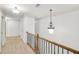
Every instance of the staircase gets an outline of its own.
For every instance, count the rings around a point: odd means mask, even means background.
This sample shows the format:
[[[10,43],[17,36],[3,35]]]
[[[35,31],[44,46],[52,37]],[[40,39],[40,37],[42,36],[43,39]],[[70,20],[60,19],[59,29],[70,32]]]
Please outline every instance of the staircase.
[[[36,54],[79,54],[79,51],[76,50],[66,46],[60,44],[49,40],[39,36],[39,34],[36,35],[28,32],[26,32],[27,34],[27,43]]]

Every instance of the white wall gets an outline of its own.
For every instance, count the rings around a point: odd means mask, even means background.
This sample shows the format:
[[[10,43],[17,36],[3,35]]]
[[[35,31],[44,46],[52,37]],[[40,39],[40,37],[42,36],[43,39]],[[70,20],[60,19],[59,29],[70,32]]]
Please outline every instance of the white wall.
[[[1,17],[2,15],[0,10],[0,12],[0,53],[1,51]]]
[[[9,20],[6,20],[6,35],[7,37],[14,36],[19,36],[20,35],[19,31],[20,33],[20,25],[19,27],[20,24],[18,20],[11,19],[7,19]]]
[[[18,21],[19,20],[9,19],[6,21],[6,36],[20,36],[26,44],[27,40],[27,36],[26,32],[29,32],[34,34],[35,32],[35,22],[34,18],[30,17],[24,16],[24,18],[22,18]]]
[[[5,17],[1,11],[0,13],[0,53],[1,51],[1,46],[4,45],[6,35],[5,34],[5,23],[6,25],[5,21]]]
[[[50,18],[45,18],[40,20],[40,34],[42,37],[49,38],[49,39],[54,41],[60,43],[69,47],[75,48],[75,49],[79,50],[79,45],[78,47],[79,43],[79,11],[74,11],[69,13],[68,13],[60,15],[61,16],[57,16],[53,18],[53,22],[55,27],[55,30],[53,34],[52,35],[48,33],[48,30],[47,29],[49,25],[49,22]]]
[[[23,19],[20,19],[20,26],[19,24],[20,28],[20,37],[23,38]]]
[[[6,36],[6,25],[5,16],[3,16],[2,21],[2,26],[1,28],[2,34],[1,38],[2,37],[1,43],[2,41],[2,45],[4,45]]]
[[[39,33],[39,19],[35,19],[35,32],[36,34]]]
[[[35,32],[35,22],[34,18],[29,17],[25,16],[24,17],[24,18],[20,20],[20,33],[21,37],[26,44],[27,40],[27,33],[25,32],[29,32],[34,34]]]

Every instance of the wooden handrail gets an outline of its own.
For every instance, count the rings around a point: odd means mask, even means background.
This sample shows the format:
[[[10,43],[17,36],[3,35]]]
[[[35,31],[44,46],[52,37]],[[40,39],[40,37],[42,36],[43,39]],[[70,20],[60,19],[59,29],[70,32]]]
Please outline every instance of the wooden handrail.
[[[28,32],[25,32],[34,36],[36,35]]]
[[[79,51],[76,50],[66,46],[60,44],[49,40],[42,37],[39,37],[39,38],[49,42],[50,43],[54,44],[60,47],[72,52],[76,54],[79,54]]]
[[[32,35],[36,37],[37,39],[41,39],[46,41],[52,44],[54,44],[58,46],[67,50],[75,54],[79,54],[79,51],[76,50],[71,48],[58,43],[52,41],[39,36],[38,38],[35,34],[34,34],[27,32],[27,33]]]

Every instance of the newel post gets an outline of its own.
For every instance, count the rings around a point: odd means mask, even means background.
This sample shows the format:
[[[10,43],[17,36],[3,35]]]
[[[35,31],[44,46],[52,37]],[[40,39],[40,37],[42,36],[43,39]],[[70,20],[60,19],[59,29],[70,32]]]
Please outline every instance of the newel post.
[[[36,48],[35,46],[36,52],[36,54],[39,54],[39,34],[36,34],[36,39],[35,44]]]

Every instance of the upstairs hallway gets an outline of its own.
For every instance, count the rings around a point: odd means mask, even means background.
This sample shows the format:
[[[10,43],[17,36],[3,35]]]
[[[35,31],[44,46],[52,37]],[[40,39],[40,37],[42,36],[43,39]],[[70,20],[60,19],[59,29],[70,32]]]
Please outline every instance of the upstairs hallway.
[[[28,45],[23,42],[21,38],[17,37],[8,37],[10,38],[6,38],[6,40],[5,44],[2,48],[2,54],[34,54],[34,53]]]

